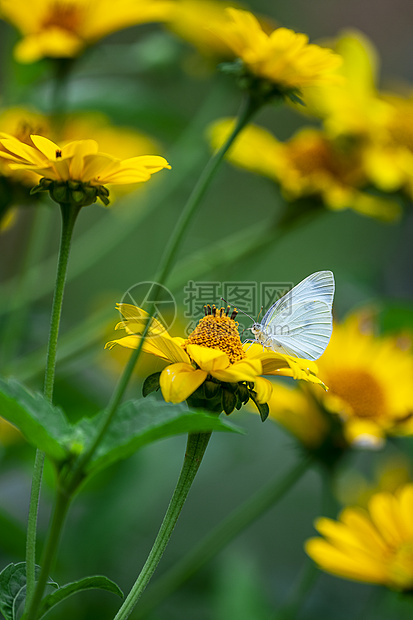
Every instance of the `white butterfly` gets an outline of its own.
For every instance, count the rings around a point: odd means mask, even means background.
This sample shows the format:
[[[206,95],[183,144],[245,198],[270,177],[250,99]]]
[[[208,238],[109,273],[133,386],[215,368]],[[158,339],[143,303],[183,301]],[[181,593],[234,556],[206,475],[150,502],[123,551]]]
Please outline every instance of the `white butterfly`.
[[[255,341],[276,352],[311,360],[316,360],[323,354],[329,342],[332,332],[332,306],[335,287],[334,277],[332,271],[322,271],[311,274],[270,307],[260,323],[254,323],[250,329],[255,337]]]

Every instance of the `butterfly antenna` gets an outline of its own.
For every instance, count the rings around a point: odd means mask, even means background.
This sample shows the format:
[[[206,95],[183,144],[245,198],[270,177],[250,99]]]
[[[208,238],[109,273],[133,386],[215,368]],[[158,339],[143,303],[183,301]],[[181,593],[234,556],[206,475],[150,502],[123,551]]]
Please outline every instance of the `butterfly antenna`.
[[[259,318],[263,310],[263,306],[262,305],[257,318],[257,324],[259,320]]]
[[[245,315],[251,320],[254,322],[255,322],[253,318],[248,314],[242,310],[241,309],[237,309],[236,312],[239,312]],[[228,308],[230,307],[227,301],[222,297],[220,299],[224,301],[227,304]]]

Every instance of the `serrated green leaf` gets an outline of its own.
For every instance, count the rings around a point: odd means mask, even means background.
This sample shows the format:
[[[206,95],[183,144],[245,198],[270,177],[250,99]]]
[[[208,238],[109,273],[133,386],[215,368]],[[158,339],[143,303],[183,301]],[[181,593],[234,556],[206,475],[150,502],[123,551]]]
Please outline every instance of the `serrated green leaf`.
[[[9,564],[0,574],[0,610],[6,620],[16,620],[22,610],[26,594],[26,562],[20,562],[16,564]],[[47,584],[57,588],[58,586],[53,580],[49,579]],[[41,567],[35,566],[35,575],[38,576]]]
[[[60,461],[67,457],[69,451],[64,447],[66,440],[72,435],[72,428],[61,409],[48,402],[42,394],[32,392],[16,380],[11,379],[7,381],[0,379],[0,415],[19,428],[27,441],[47,454],[50,459]]]
[[[42,602],[39,613],[39,618],[43,617],[50,609],[68,597],[78,592],[90,589],[96,589],[105,590],[113,593],[122,598],[124,597],[122,590],[112,581],[104,576],[97,575],[93,576],[90,576],[65,585],[45,597]]]
[[[139,400],[129,401],[121,405],[107,433],[92,459],[88,465],[87,472],[91,474],[121,459],[126,458],[143,446],[164,438],[191,432],[225,431],[230,432],[244,432],[228,421],[208,412],[201,410],[188,410],[186,404],[173,405],[150,398]],[[95,418],[81,420],[76,428],[80,430],[92,442],[100,425]]]

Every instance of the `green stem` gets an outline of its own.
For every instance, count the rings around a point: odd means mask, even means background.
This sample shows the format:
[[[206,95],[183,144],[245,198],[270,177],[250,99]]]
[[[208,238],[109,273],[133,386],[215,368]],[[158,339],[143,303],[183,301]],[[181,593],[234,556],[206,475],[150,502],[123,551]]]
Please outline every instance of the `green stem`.
[[[70,275],[71,279],[79,276],[102,260],[108,253],[121,245],[125,238],[134,234],[146,216],[159,206],[167,203],[170,195],[181,186],[183,180],[191,177],[205,156],[205,149],[200,147],[199,135],[203,132],[205,126],[215,118],[226,102],[222,100],[221,90],[218,97],[216,90],[205,101],[201,108],[178,139],[167,158],[174,162],[174,174],[156,179],[151,183],[150,191],[147,187],[139,196],[139,204],[137,209],[137,194],[133,194],[119,200],[114,210],[107,210],[104,217],[81,234],[73,244]],[[30,278],[36,279],[36,288],[30,292],[29,300],[32,302],[42,297],[54,288],[56,256],[51,256],[31,268]],[[7,310],[4,303],[16,287],[16,276],[0,285],[0,316]],[[27,303],[27,299],[24,296],[21,302]]]
[[[125,620],[129,617],[153,574],[163,554],[168,543],[201,462],[212,433],[195,433],[189,434],[183,466],[174,492],[158,534],[147,560],[130,592],[116,615],[115,620]]]
[[[55,288],[51,316],[44,385],[44,395],[52,403],[57,349],[57,343],[65,283],[73,228],[80,208],[67,205],[61,205],[62,217],[62,228]],[[30,609],[31,602],[35,594],[39,589],[39,583],[35,586],[35,561],[37,518],[44,459],[44,454],[37,449],[36,453],[29,510],[29,514],[27,534],[26,557],[27,596],[26,601],[27,608]]]
[[[181,242],[195,213],[226,153],[240,132],[259,108],[257,102],[247,96],[243,102],[233,130],[228,139],[214,155],[209,160],[185,205],[163,255],[154,281],[160,286],[155,288],[152,305],[148,310],[149,316],[153,316],[161,286],[165,284],[171,270]],[[138,348],[133,351],[117,385],[102,421],[101,427],[94,441],[88,450],[79,461],[69,487],[73,489],[80,483],[85,467],[96,450],[111,423],[113,418],[126,390],[128,384],[143,347],[144,340],[150,325],[149,320],[140,340]]]
[[[48,533],[48,536],[41,563],[41,568],[34,593],[28,604],[27,612],[23,615],[24,620],[35,620],[37,617],[38,610],[41,603],[45,587],[46,587],[52,567],[66,514],[72,497],[67,495],[65,491],[59,488],[57,492],[56,500],[52,519]]]
[[[80,208],[76,206],[68,205],[61,205],[62,221],[62,228],[57,271],[53,302],[46,363],[46,367],[44,385],[44,396],[51,402],[53,397],[53,393],[55,373],[57,349],[57,344],[64,291],[71,241],[73,230]]]
[[[281,237],[289,232],[299,225],[303,226],[315,217],[312,215],[303,214],[287,224],[285,221],[275,222],[273,218],[255,224],[253,223],[247,227],[194,252],[177,262],[176,267],[168,282],[168,286],[172,292],[179,290],[187,283],[189,279],[195,280],[223,265],[233,265],[268,248]],[[100,341],[102,332],[110,320],[112,310],[101,310],[63,335],[59,342],[58,362],[63,361],[74,356],[83,350],[91,349]],[[40,372],[43,366],[44,352],[39,350],[19,361],[12,367],[13,374],[25,381],[32,379]]]
[[[185,582],[204,565],[208,562],[250,525],[276,504],[297,482],[308,470],[312,460],[308,458],[301,461],[288,473],[280,480],[279,476],[262,488],[235,510],[181,560],[176,563],[174,567],[154,583],[145,598],[136,617],[144,618],[168,596]]]

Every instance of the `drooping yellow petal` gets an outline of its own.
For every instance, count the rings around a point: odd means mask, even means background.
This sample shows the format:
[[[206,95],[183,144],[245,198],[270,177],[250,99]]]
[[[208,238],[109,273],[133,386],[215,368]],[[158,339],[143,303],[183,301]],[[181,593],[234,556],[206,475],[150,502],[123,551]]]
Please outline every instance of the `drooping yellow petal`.
[[[273,384],[268,380],[262,377],[257,376],[254,380],[254,390],[257,394],[257,399],[258,403],[268,403],[271,397],[273,389]]]
[[[219,350],[205,347],[198,345],[191,344],[187,346],[187,351],[189,355],[196,363],[202,369],[210,373],[227,368],[230,364],[228,356],[223,352]]]
[[[163,397],[166,402],[178,403],[185,401],[205,380],[208,374],[203,370],[195,369],[190,364],[180,363],[176,363],[168,366],[162,371],[160,378],[160,385]]]

